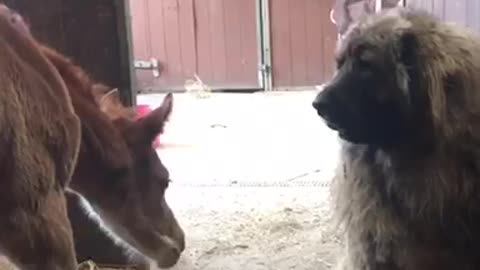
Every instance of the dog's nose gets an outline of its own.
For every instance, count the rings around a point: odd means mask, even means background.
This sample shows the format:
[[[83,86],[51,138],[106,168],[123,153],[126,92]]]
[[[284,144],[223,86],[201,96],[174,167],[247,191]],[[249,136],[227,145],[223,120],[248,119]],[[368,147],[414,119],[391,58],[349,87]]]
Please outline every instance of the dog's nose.
[[[327,109],[329,105],[329,98],[325,90],[322,90],[322,92],[318,93],[316,97],[312,103],[313,108],[320,114],[324,113]]]
[[[321,107],[321,105],[317,98],[315,98],[315,99],[312,103],[313,108],[316,110],[318,110],[319,107]]]

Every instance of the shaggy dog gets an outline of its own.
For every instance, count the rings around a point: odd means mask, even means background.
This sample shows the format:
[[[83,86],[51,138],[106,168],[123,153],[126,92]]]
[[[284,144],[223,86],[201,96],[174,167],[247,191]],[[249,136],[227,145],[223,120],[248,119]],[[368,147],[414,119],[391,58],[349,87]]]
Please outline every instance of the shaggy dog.
[[[350,29],[338,49],[337,56],[338,69],[334,77],[316,97],[313,106],[329,127],[337,131],[342,142],[341,160],[334,182],[335,212],[344,226],[346,239],[345,256],[342,261],[341,269],[406,269],[411,270],[480,269],[480,39],[466,29],[444,23],[423,12],[401,8],[395,8],[379,14],[365,17]]]

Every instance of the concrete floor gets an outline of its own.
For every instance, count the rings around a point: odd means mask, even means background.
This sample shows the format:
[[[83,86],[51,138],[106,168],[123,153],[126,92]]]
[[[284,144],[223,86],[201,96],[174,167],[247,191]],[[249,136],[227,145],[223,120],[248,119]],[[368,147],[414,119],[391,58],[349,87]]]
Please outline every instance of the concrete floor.
[[[227,270],[293,269],[306,270],[330,269],[334,262],[339,242],[331,220],[328,204],[328,185],[337,159],[338,145],[335,134],[329,130],[317,116],[310,104],[315,96],[315,91],[303,92],[239,94],[214,94],[207,98],[200,99],[190,94],[174,94],[174,111],[165,133],[160,139],[163,146],[158,152],[162,160],[170,171],[174,182],[166,196],[187,234],[187,249],[182,259],[174,269],[182,270],[186,269]],[[138,103],[159,106],[164,95],[145,95],[138,98]]]

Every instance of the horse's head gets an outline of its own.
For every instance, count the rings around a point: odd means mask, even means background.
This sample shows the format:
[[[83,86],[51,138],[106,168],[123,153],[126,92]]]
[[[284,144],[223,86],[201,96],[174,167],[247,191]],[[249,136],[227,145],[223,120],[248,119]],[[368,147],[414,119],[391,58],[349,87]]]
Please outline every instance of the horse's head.
[[[174,265],[185,247],[184,233],[165,199],[165,194],[170,182],[169,172],[163,164],[152,145],[155,138],[162,133],[165,124],[171,112],[173,103],[173,97],[170,93],[165,97],[161,106],[142,118],[136,119],[133,112],[123,107],[121,103],[116,90],[110,90],[97,99],[101,109],[109,116],[118,134],[123,140],[126,152],[117,154],[126,156],[119,159],[121,165],[113,169],[104,181],[108,184],[105,191],[101,196],[106,200],[96,208],[117,234],[142,253],[157,261],[160,267],[169,267]]]
[[[70,185],[72,189],[82,194],[113,232],[143,254],[157,262],[160,267],[171,267],[176,263],[185,247],[184,233],[164,197],[170,181],[169,173],[161,161],[152,145],[153,140],[161,133],[172,109],[173,99],[172,95],[167,95],[162,105],[143,118],[137,119],[136,114],[133,110],[122,105],[117,91],[103,85],[94,83],[83,70],[76,66],[66,57],[44,46],[44,53],[58,70],[68,88],[74,108],[82,123],[82,141],[77,166]]]

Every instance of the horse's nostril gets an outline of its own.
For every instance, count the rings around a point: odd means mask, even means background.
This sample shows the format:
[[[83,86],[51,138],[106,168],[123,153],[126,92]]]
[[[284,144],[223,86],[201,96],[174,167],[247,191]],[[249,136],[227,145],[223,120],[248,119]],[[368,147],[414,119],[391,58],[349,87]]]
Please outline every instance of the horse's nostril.
[[[169,258],[173,258],[171,259],[178,258],[180,256],[181,252],[179,248],[175,246],[173,246],[169,248],[166,255]]]
[[[165,252],[164,255],[157,263],[160,268],[170,268],[174,266],[178,261],[182,253],[179,248],[175,246],[172,246],[163,252]]]

